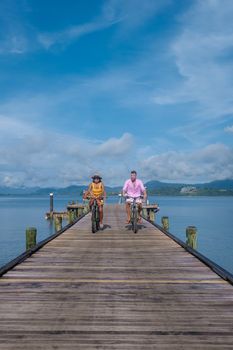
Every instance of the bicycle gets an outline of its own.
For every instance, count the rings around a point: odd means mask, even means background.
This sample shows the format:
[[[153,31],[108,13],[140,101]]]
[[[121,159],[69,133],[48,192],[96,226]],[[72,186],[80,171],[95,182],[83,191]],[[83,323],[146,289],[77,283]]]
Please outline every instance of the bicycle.
[[[138,212],[138,203],[136,202],[138,198],[142,198],[144,197],[137,197],[137,198],[131,197],[127,197],[125,198],[130,198],[134,200],[130,203],[130,217],[131,227],[134,233],[137,233],[138,231],[138,221],[139,217]]]
[[[92,224],[92,233],[96,233],[100,228],[100,217],[99,208],[97,202],[97,201],[98,200],[94,199],[91,210],[92,212],[91,218]]]

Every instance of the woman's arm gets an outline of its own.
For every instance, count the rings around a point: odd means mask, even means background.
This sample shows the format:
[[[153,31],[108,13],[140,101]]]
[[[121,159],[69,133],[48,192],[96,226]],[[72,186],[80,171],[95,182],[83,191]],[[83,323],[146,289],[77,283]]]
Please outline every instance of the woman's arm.
[[[87,191],[85,191],[83,198],[83,199],[87,199],[88,196],[92,196],[91,185],[91,183],[88,187]]]
[[[102,195],[105,199],[106,197],[106,193],[104,184],[102,182]]]

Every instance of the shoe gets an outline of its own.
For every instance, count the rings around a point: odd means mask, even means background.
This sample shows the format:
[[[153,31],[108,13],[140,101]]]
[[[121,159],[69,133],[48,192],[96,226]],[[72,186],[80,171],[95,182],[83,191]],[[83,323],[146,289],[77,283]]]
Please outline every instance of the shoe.
[[[100,229],[102,230],[104,228],[104,224],[102,223],[100,223]]]

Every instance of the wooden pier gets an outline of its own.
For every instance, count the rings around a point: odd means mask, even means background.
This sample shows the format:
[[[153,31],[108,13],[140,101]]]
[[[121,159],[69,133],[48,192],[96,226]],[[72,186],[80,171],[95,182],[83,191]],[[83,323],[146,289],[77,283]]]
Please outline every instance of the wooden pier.
[[[171,350],[214,349],[233,349],[233,289],[231,284],[223,279],[197,258],[191,254],[149,222],[145,221],[136,235],[124,224],[125,220],[124,205],[108,205],[105,209],[105,229],[93,235],[90,229],[90,214],[86,215],[74,225],[38,250],[32,255],[9,271],[0,278],[0,349],[44,350],[57,349],[122,349],[167,349]]]

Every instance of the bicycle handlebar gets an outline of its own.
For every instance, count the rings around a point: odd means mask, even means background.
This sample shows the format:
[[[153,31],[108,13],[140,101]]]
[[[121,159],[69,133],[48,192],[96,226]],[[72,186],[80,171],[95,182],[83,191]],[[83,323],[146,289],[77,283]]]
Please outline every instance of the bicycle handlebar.
[[[134,197],[126,195],[124,197],[127,199],[131,198],[132,199],[136,199],[140,198],[142,199],[145,197],[141,195],[140,196]]]
[[[86,199],[102,199],[106,197],[103,196],[97,196],[99,197],[91,196],[87,196]]]

